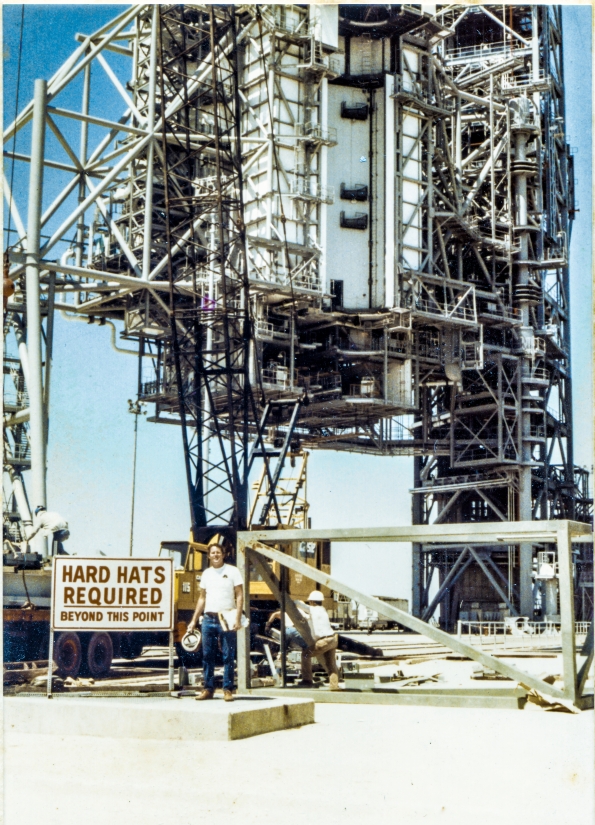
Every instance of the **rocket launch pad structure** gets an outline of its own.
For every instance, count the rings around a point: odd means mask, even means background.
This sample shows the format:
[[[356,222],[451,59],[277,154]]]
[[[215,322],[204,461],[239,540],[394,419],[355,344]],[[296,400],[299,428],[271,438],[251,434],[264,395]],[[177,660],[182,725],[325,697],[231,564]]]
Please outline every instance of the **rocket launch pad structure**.
[[[45,464],[54,311],[114,325],[139,352],[138,398],[155,405],[152,421],[181,424],[193,530],[215,522],[247,527],[249,470],[261,459],[268,498],[254,520],[267,525],[281,520],[275,489],[287,454],[299,447],[414,456],[413,515],[414,524],[563,518],[590,521],[588,474],[573,463],[568,246],[575,209],[573,159],[565,136],[561,12],[557,6],[201,5],[135,5],[88,37],[49,81],[37,81],[35,98],[4,133],[8,162],[31,164],[27,222],[20,217],[25,204],[4,185],[14,231],[9,235],[7,265],[16,289],[8,304],[4,327],[16,344],[15,356],[5,358],[5,469],[13,489],[4,522],[17,538],[30,516],[22,473],[30,469],[29,501],[45,504]],[[461,616],[533,615],[537,603],[532,578],[539,546],[523,544],[477,548],[414,544],[412,611],[427,620],[440,603],[440,624],[449,629]],[[107,118],[92,86],[100,72],[123,103],[120,119]],[[11,138],[32,122],[29,156],[11,152]],[[53,203],[43,196],[43,169],[60,176],[61,188]],[[591,563],[585,545],[577,559],[577,586]],[[78,110],[61,102],[73,86],[81,92]]]

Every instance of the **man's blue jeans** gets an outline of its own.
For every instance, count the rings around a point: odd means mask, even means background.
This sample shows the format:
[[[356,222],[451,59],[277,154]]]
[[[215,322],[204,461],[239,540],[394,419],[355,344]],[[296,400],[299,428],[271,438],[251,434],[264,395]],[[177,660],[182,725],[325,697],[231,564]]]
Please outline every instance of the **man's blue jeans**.
[[[288,647],[292,645],[298,647],[302,650],[307,650],[308,646],[304,639],[299,633],[296,628],[291,626],[285,628],[285,634],[286,640]]]
[[[233,691],[234,687],[234,665],[237,643],[237,636],[235,631],[223,631],[218,618],[205,615],[201,626],[203,661],[203,675],[204,689],[213,691],[215,687],[214,680],[214,674],[219,642],[220,640],[224,666],[223,689]]]

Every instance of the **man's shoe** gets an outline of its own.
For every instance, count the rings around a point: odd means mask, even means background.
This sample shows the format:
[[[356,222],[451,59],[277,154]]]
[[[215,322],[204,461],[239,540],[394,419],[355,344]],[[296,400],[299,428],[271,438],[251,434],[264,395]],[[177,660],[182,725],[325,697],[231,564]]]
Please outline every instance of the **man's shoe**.
[[[224,701],[229,702],[230,702],[234,701],[234,697],[232,691],[228,690],[224,690],[223,695]]]
[[[313,682],[309,680],[302,680],[296,683],[296,687],[305,688],[312,688],[313,686]]]
[[[339,678],[337,674],[333,673],[332,673],[329,678],[329,686],[331,691],[336,691],[340,689],[339,686]]]
[[[196,701],[201,701],[206,700],[213,699],[213,691],[208,689],[204,689],[200,694],[195,697]]]

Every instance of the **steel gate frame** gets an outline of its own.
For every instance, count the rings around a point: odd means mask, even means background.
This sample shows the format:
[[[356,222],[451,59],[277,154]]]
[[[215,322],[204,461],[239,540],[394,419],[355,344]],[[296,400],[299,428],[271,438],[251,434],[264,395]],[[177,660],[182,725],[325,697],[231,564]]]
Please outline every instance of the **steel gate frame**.
[[[308,641],[309,631],[296,606],[287,594],[281,594],[278,581],[266,561],[274,561],[366,606],[383,614],[411,630],[427,637],[470,659],[554,700],[579,709],[593,708],[593,694],[582,695],[593,657],[593,621],[581,654],[587,657],[582,666],[578,668],[574,621],[572,541],[592,534],[589,525],[569,520],[556,521],[458,524],[373,528],[326,529],[239,532],[237,536],[237,564],[243,576],[245,589],[249,592],[250,566],[255,565],[276,596],[284,596],[287,612]],[[482,651],[435,627],[377,598],[361,592],[329,575],[313,568],[274,546],[290,547],[298,542],[319,540],[349,542],[433,542],[474,545],[503,542],[509,544],[549,542],[557,546],[560,588],[560,607],[564,687],[560,689],[518,668]],[[238,632],[238,687],[240,693],[251,692],[250,657],[250,626]],[[357,693],[349,700],[343,691],[338,701],[362,701]]]

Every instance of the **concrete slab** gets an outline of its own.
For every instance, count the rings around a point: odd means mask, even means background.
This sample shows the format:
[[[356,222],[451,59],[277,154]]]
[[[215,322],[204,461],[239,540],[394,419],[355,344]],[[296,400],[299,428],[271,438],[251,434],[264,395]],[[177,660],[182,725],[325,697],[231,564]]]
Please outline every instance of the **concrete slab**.
[[[545,712],[533,705],[534,712],[419,707],[321,704],[316,707],[316,725],[274,732],[261,739],[238,741],[157,741],[101,737],[7,733],[5,737],[4,822],[8,825],[127,825],[136,821],[145,825],[267,825],[349,825],[594,825],[594,713],[573,714]]]
[[[236,740],[314,723],[314,701],[306,698],[237,697],[233,703],[227,703],[221,698],[199,703],[192,698],[85,698],[60,695],[49,700],[45,697],[4,697],[4,731],[23,734],[44,734],[66,736],[84,736],[154,740],[219,741]]]

